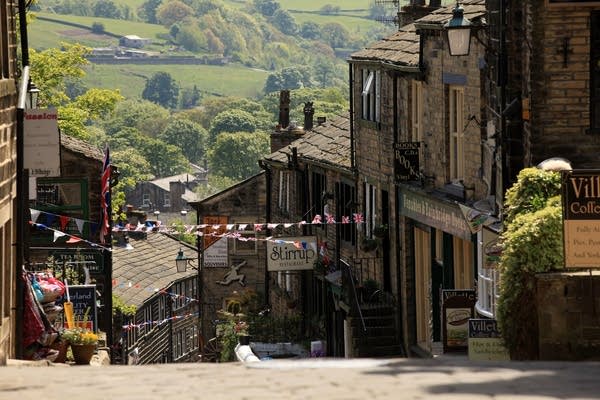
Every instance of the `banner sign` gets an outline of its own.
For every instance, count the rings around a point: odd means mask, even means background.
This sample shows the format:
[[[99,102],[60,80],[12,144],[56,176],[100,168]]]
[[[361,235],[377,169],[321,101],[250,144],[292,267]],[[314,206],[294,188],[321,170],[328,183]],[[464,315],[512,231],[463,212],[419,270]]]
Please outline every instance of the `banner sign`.
[[[600,268],[600,170],[573,170],[562,172],[562,195],[565,268]]]
[[[73,309],[75,321],[75,325],[81,327],[89,329],[96,332],[98,328],[96,285],[74,285],[68,287],[71,302],[73,305]],[[66,294],[64,299],[66,301]]]
[[[228,216],[204,216],[202,220],[202,224],[210,225],[204,229],[203,249],[205,250],[208,249],[211,245],[218,241],[221,238],[218,236],[210,236],[211,233],[215,235],[221,235],[227,232],[226,226],[228,222]],[[213,226],[218,228],[215,230]]]
[[[268,271],[312,270],[318,257],[316,236],[303,236],[301,237],[281,237],[271,242],[267,242],[267,263]]]
[[[476,361],[486,361],[490,360],[499,361],[504,361],[511,360],[508,351],[504,345],[500,332],[497,325],[497,321],[493,319],[470,319],[468,329],[469,333],[468,344],[468,354],[469,360]]]
[[[444,352],[467,352],[468,346],[468,339],[469,319],[473,318],[474,314],[474,308],[476,301],[476,297],[475,290],[468,289],[466,290],[442,290],[442,300],[443,344]]]
[[[51,109],[29,109],[25,111],[24,124],[24,137],[23,141],[24,151],[24,168],[29,170],[29,175],[35,177],[56,177],[60,176],[60,139],[57,121],[57,110],[53,108]]]

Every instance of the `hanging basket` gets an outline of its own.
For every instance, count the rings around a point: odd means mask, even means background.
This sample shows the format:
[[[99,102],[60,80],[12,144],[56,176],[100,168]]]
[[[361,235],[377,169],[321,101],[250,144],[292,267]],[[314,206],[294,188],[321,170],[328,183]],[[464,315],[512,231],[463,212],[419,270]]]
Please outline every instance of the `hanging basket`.
[[[88,365],[90,362],[96,350],[96,344],[71,344],[71,348],[75,364],[80,365]]]

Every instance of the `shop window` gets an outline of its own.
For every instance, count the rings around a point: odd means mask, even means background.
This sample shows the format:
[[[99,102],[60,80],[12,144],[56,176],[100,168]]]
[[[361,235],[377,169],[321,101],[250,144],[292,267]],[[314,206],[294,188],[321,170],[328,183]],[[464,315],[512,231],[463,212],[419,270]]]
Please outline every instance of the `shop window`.
[[[473,248],[473,244],[471,241],[467,241],[453,235],[453,253],[454,275],[454,289],[473,289],[475,284],[474,275]]]

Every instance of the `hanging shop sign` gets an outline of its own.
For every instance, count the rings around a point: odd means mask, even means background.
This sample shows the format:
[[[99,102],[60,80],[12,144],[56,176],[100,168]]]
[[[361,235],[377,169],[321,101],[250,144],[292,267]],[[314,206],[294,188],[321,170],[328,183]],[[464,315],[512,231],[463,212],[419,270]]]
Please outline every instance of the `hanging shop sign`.
[[[509,352],[504,345],[496,320],[492,319],[470,319],[468,325],[468,354],[469,360],[476,361],[505,361],[510,360]]]
[[[227,230],[228,216],[204,216],[202,220],[202,224],[210,225],[204,228],[204,232],[203,248],[207,249],[221,238],[218,236],[224,234]],[[212,228],[216,227],[217,229]]]
[[[564,243],[565,267],[572,268],[600,268],[600,170],[571,170],[562,172],[563,239]]]
[[[419,166],[419,154],[420,142],[403,142],[394,144],[395,156],[395,176],[396,182],[417,181],[420,179]]]
[[[468,347],[469,319],[474,318],[474,309],[476,301],[476,295],[475,290],[468,289],[464,290],[442,290],[442,314],[443,336],[443,346],[444,352],[467,352]]]
[[[406,188],[400,187],[400,213],[405,216],[422,223],[444,231],[467,240],[471,240],[471,230],[459,208],[456,204],[447,203]]]
[[[60,176],[60,139],[57,121],[57,109],[30,109],[25,111],[24,124],[24,136],[23,140],[24,152],[24,168],[29,170],[29,175],[33,177],[55,177]]]
[[[213,267],[220,268],[225,268],[229,267],[228,262],[228,238],[220,238],[213,243],[210,247],[204,250],[203,259],[203,267],[209,268]]]
[[[317,249],[317,241],[315,236],[303,236],[301,237],[282,237],[275,240],[267,242],[267,263],[268,271],[312,270],[316,261],[318,256]]]

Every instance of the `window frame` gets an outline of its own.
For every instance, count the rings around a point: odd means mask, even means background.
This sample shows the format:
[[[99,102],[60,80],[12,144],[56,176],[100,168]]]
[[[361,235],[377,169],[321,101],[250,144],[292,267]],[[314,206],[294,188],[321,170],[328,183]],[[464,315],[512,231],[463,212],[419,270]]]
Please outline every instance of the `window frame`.
[[[381,95],[381,71],[379,70],[363,68],[365,69],[361,69],[361,85],[362,89],[361,94],[361,118],[364,120],[379,123],[380,121]]]
[[[452,182],[459,182],[463,180],[465,175],[464,154],[464,87],[460,86],[450,85],[448,89],[448,127],[449,149],[449,180]]]

